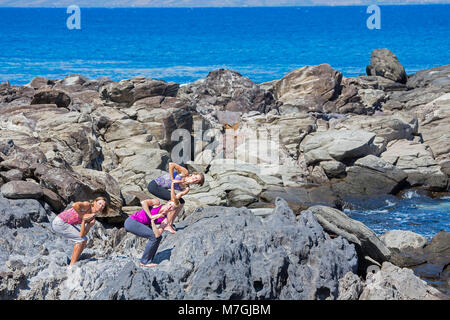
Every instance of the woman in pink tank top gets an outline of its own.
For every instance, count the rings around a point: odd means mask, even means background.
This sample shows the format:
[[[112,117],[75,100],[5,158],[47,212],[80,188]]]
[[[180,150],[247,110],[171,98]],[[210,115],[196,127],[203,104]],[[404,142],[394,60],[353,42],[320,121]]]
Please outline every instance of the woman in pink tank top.
[[[87,239],[86,235],[94,224],[96,222],[95,217],[100,213],[103,215],[107,215],[109,211],[109,207],[106,199],[102,197],[98,197],[93,202],[75,202],[71,208],[60,213],[52,222],[52,228],[54,232],[66,238],[75,242],[73,249],[70,266],[74,265],[85,248],[87,243]],[[80,228],[76,227],[80,224]]]
[[[141,203],[143,209],[133,214],[125,220],[124,226],[126,231],[148,239],[148,241],[143,254],[140,260],[140,265],[146,267],[154,267],[156,264],[152,262],[161,240],[163,231],[168,231],[172,233],[176,232],[167,221],[167,215],[178,209],[180,205],[179,199],[182,197],[182,193],[176,195],[174,189],[174,184],[171,185],[171,200],[162,206],[158,199],[151,199],[143,200]]]

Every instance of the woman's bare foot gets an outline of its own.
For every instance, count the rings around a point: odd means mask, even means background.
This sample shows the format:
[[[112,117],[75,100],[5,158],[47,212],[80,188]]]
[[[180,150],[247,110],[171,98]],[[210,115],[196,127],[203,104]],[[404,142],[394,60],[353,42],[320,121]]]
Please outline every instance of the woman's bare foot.
[[[143,267],[154,267],[158,265],[154,263],[145,264],[141,263],[140,263],[140,266]]]
[[[172,225],[168,224],[164,227],[165,228],[163,230],[167,231],[173,234],[177,233],[176,232],[176,231],[173,227]]]

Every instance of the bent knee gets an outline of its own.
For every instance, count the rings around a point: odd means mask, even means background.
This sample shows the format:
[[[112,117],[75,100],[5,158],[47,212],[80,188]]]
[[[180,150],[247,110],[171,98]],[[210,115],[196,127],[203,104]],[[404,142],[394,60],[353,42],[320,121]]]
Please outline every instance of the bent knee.
[[[82,237],[76,244],[78,245],[85,246],[87,245],[87,241],[88,241],[87,237]]]

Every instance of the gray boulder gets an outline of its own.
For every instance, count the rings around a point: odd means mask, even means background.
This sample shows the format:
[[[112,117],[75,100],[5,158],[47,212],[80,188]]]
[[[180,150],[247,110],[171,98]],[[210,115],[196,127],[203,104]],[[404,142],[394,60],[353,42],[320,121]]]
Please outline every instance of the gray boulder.
[[[333,190],[339,195],[345,198],[365,196],[370,196],[395,193],[400,189],[407,177],[406,173],[380,158],[373,155],[369,155],[359,159],[351,166],[346,168],[346,177],[335,182],[332,185]]]
[[[418,248],[423,248],[428,242],[426,238],[416,233],[410,231],[402,230],[390,230],[379,237],[385,243],[388,248],[392,248],[403,249],[407,247]]]
[[[22,180],[23,178],[23,172],[18,169],[12,169],[5,172],[0,172],[0,176],[4,181],[9,182],[9,181]]]
[[[45,88],[47,89],[42,89],[36,92],[30,104],[54,104],[59,107],[68,108],[71,102],[71,99],[67,92],[60,90],[51,89]]]
[[[125,266],[116,281],[108,283],[95,297],[101,299],[121,298],[126,299],[144,298],[229,299],[336,299],[338,292],[338,279],[348,271],[356,269],[355,250],[341,238],[332,240],[327,236],[311,214],[305,214],[296,224],[294,215],[284,200],[278,198],[273,214],[263,221],[256,217],[246,209],[211,207],[199,209],[178,226],[182,230],[162,241],[159,251],[163,260],[156,269],[145,271],[130,263]]]
[[[2,193],[4,197],[12,199],[39,199],[43,196],[43,192],[40,186],[36,182],[20,181],[10,181],[1,186],[0,192]]]
[[[301,111],[312,112],[317,111],[322,112],[322,105],[335,98],[340,94],[342,77],[341,73],[335,70],[329,64],[322,64],[315,66],[308,66],[297,69],[286,74],[282,79],[278,80],[274,86],[274,90],[276,99],[283,102],[284,105],[290,105],[296,107]]]
[[[389,262],[384,262],[380,271],[373,274],[370,273],[366,282],[365,287],[359,299],[362,300],[432,300],[449,299],[445,295],[441,293],[436,289],[432,287],[415,275],[411,269],[397,267]]]
[[[379,237],[391,252],[390,262],[400,267],[405,267],[416,266],[426,262],[426,258],[422,249],[426,246],[428,242],[426,238],[420,235],[410,231],[398,230],[390,230]]]
[[[404,67],[400,63],[395,55],[390,50],[386,49],[377,49],[372,51],[371,58],[371,64],[366,67],[366,71],[367,75],[372,76],[381,76],[388,79],[405,84],[407,81],[407,76]]]
[[[216,207],[199,208],[185,220],[177,225],[177,234],[164,234],[154,262],[160,263],[154,268],[140,268],[137,261],[147,241],[126,232],[123,228],[106,229],[98,223],[91,229],[88,247],[78,263],[71,270],[66,267],[67,256],[71,251],[71,245],[51,232],[48,223],[34,224],[25,233],[20,229],[2,229],[4,235],[0,244],[0,258],[2,270],[10,273],[11,290],[4,289],[8,299],[74,299],[78,300],[99,299],[283,299],[337,299],[339,291],[339,279],[349,272],[356,272],[357,262],[355,247],[340,237],[331,240],[309,211],[297,220],[284,200],[277,198],[275,211],[265,219],[257,217],[247,209]],[[27,286],[21,286],[21,273],[29,280]],[[21,240],[21,248],[11,245],[18,236]]]
[[[447,186],[448,180],[447,175],[443,172],[434,158],[433,152],[428,145],[419,143],[419,142],[402,139],[389,143],[386,151],[381,154],[382,159],[390,163],[407,174],[407,181],[412,186],[421,186],[433,190],[445,190]]]
[[[13,229],[16,228],[28,228],[32,226],[32,222],[48,222],[48,214],[47,210],[43,207],[42,203],[36,200],[32,199],[16,199],[18,200],[7,199],[1,196],[0,197],[0,227],[5,227]]]
[[[339,178],[343,176],[345,176],[345,172],[346,166],[341,162],[333,160],[329,160],[331,161],[322,161],[320,164],[328,178]]]
[[[362,130],[327,130],[329,131],[316,132],[309,135],[304,139],[300,145],[300,150],[304,152],[305,162],[309,165],[322,161],[335,160],[339,161],[359,158],[371,154],[377,153],[377,148],[373,143],[376,134]]]
[[[260,195],[261,199],[265,200],[271,203],[274,203],[276,198],[279,197],[285,200],[293,211],[297,214],[302,210],[304,210],[313,205],[325,205],[335,207],[340,202],[330,187],[312,184],[302,187],[270,187]]]
[[[177,97],[178,99],[194,106],[200,114],[206,114],[211,112],[220,111],[239,112],[246,113],[252,111],[257,111],[262,113],[266,113],[278,107],[271,92],[264,90],[248,78],[233,70],[219,69],[210,72],[206,77],[180,88]],[[221,114],[219,114],[220,122],[229,125],[235,124],[227,121],[235,122],[235,115],[228,119]],[[219,121],[216,117],[215,122]]]
[[[338,300],[357,300],[362,292],[363,286],[361,279],[355,274],[349,271],[344,277],[339,280],[339,293]]]
[[[317,220],[326,231],[336,235],[342,236],[350,242],[354,244],[358,255],[360,272],[364,270],[367,265],[365,257],[368,256],[378,262],[381,263],[385,261],[389,261],[390,255],[390,251],[376,235],[375,233],[361,222],[349,218],[346,214],[339,210],[334,208],[319,205],[310,207],[307,211],[312,212]]]
[[[422,88],[431,86],[445,89],[446,88],[450,88],[450,65],[444,65],[437,67],[428,69],[420,70],[410,77],[408,79],[407,85],[411,88]]]
[[[131,106],[136,101],[147,97],[162,96],[176,96],[179,86],[177,83],[145,78],[143,77],[135,77],[131,79],[125,79],[118,82],[111,82],[106,84],[99,89],[100,97],[103,100],[122,104],[125,106]]]

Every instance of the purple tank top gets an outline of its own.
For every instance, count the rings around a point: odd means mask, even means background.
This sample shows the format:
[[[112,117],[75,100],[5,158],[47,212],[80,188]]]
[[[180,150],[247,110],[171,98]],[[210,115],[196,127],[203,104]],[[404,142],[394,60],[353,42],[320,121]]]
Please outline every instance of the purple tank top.
[[[166,189],[171,189],[171,186],[172,182],[170,178],[170,174],[169,173],[161,176],[153,180],[157,183],[158,187],[159,186]],[[179,180],[183,179],[182,178],[181,174],[180,176],[174,169],[173,174],[174,179]],[[179,184],[175,184],[174,189],[180,191],[182,191],[182,189]]]
[[[139,222],[145,225],[150,225],[151,222],[144,209],[141,210],[131,215],[130,218]],[[154,208],[151,208],[150,213],[151,215],[155,215],[158,214],[159,210],[161,209],[162,205],[159,206]],[[160,217],[155,220],[155,224],[159,224],[166,218],[164,217]]]

